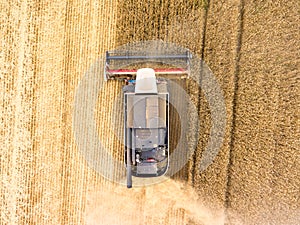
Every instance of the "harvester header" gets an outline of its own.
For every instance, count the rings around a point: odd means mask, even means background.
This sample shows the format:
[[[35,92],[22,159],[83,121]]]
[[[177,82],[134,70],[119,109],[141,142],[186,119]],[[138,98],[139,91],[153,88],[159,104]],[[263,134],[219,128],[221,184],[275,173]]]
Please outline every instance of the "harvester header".
[[[177,53],[171,53],[149,52],[145,53],[138,51],[133,52],[129,51],[107,51],[106,54],[105,79],[135,79],[138,69],[142,67],[150,67],[154,69],[156,75],[159,76],[174,78],[187,78],[190,73],[190,61],[192,57],[191,53],[187,50],[188,51]]]

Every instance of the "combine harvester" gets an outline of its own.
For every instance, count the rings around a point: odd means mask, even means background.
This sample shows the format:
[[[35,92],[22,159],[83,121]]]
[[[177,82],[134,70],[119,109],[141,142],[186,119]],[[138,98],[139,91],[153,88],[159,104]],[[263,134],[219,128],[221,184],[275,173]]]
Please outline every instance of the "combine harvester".
[[[168,171],[169,161],[169,102],[168,79],[182,79],[187,78],[190,74],[190,66],[191,52],[187,51],[175,54],[159,54],[159,52],[146,52],[137,51],[133,52],[127,51],[116,51],[106,52],[105,80],[121,80],[126,84],[123,86],[124,100],[124,157],[127,173],[127,187],[132,188],[132,176],[139,177],[156,177],[164,175]]]

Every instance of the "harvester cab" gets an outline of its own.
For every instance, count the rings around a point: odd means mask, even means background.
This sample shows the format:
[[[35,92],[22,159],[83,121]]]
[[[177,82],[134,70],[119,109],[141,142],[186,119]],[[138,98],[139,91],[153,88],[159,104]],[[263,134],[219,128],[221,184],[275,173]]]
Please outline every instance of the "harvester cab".
[[[189,51],[178,54],[164,54],[154,53],[128,52],[108,51],[106,54],[106,63],[104,75],[105,80],[110,80],[115,79],[124,81],[123,91],[124,99],[124,159],[126,167],[127,177],[127,187],[132,188],[132,176],[139,177],[155,177],[163,175],[167,172],[169,164],[169,102],[168,79],[177,79],[188,78],[190,71],[190,63],[191,55]]]

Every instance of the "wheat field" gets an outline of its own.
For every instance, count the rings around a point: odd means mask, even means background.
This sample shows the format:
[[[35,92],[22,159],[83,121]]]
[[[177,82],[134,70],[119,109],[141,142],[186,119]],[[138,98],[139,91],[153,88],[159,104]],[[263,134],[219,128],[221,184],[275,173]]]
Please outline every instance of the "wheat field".
[[[300,2],[296,0],[286,2],[269,0],[263,1],[231,0],[227,1],[205,0],[198,1],[168,0],[127,0],[53,1],[39,0],[7,1],[1,0],[0,5],[0,142],[1,146],[0,157],[1,180],[0,225],[29,224],[202,224],[246,224],[299,224],[300,218],[300,16]],[[210,139],[213,113],[205,91],[206,85],[199,87],[194,81],[178,80],[174,84],[187,92],[198,114],[181,115],[189,106],[177,91],[171,93],[174,103],[179,106],[171,108],[170,147],[182,149],[177,160],[186,157],[185,147],[190,148],[196,142],[195,150],[183,167],[170,177],[154,180],[152,185],[135,187],[129,191],[122,183],[125,172],[122,164],[123,150],[122,134],[123,128],[121,88],[123,83],[117,81],[103,82],[103,54],[124,44],[151,40],[170,42],[191,50],[195,56],[204,60],[211,70],[222,91],[226,112],[225,134],[218,154],[211,165],[200,171],[201,160]],[[95,152],[84,149],[99,149],[99,143],[119,162],[114,165]],[[181,125],[182,120],[189,124],[188,131]],[[83,135],[80,144],[76,138],[78,132]],[[194,120],[199,121],[199,128],[194,128]],[[178,161],[173,159],[170,166],[175,167]],[[147,181],[135,179],[134,183],[139,184]],[[183,142],[178,142],[183,129]],[[94,136],[90,137],[90,130],[96,131]],[[91,114],[77,114],[80,110]],[[88,125],[82,125],[82,121],[87,121]],[[73,127],[78,124],[78,131]]]

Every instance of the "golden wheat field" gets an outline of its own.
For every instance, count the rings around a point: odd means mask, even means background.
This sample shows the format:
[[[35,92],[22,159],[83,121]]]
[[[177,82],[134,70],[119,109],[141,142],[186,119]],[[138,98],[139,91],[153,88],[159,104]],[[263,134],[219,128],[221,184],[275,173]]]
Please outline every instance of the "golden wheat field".
[[[155,224],[235,225],[280,224],[295,225],[300,223],[300,13],[300,1],[208,0],[88,0],[58,1],[36,0],[10,1],[0,0],[0,177],[0,225],[66,224],[121,225]],[[124,184],[123,145],[122,83],[118,81],[103,82],[103,57],[106,51],[131,42],[149,41],[170,42],[189,49],[195,56],[204,60],[214,75],[214,82],[218,83],[222,93],[225,111],[217,115],[211,107],[211,101],[217,103],[219,99],[210,100],[207,95],[214,95],[214,89],[208,90],[211,80],[204,80],[201,88],[194,81],[184,80],[174,82],[174,86],[187,93],[197,112],[193,114],[190,104],[176,91],[171,94],[174,104],[170,109],[170,147],[182,150],[171,160],[171,169],[177,166],[182,158],[187,157],[186,149],[196,149],[188,157],[188,162],[171,176],[152,180],[134,179],[134,188],[128,190]],[[207,146],[216,147],[210,140],[214,124],[211,119],[224,121],[224,136],[216,158],[204,171],[200,167]],[[102,148],[118,162],[114,164],[95,151]],[[195,127],[195,121],[199,121],[199,127]]]

